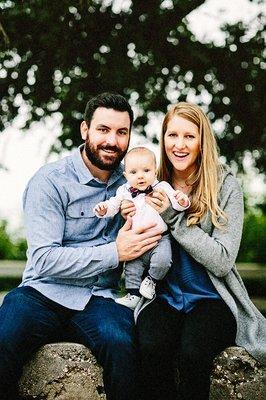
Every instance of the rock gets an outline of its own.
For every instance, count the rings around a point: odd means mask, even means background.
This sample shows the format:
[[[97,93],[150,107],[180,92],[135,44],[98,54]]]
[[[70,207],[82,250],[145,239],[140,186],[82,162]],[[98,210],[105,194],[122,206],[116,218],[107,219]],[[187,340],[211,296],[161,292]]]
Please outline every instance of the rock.
[[[214,367],[211,380],[210,400],[218,400],[222,399],[227,400],[266,400],[266,369],[261,365],[252,357],[248,354],[244,348],[236,347],[229,347],[218,356],[214,362]]]
[[[20,392],[23,399],[54,400],[106,400],[103,386],[102,375],[102,371],[91,352],[87,348],[82,345],[73,343],[57,343],[45,345],[41,348],[24,368],[23,374],[20,383]],[[242,348],[236,347],[229,347],[215,359],[211,380],[210,400],[266,400],[266,369],[263,367]]]
[[[106,398],[104,391],[102,376],[102,371],[91,352],[83,345],[72,343],[57,343],[45,345],[41,348],[24,368],[23,374],[20,383],[20,393],[23,399],[56,400],[105,400]]]

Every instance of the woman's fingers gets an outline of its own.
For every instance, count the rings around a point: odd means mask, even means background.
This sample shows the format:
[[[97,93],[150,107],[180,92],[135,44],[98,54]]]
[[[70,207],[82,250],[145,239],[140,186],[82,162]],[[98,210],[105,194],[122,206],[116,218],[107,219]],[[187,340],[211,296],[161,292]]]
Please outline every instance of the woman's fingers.
[[[166,194],[163,189],[157,189],[150,195],[145,197],[146,202],[151,206],[157,211],[160,213],[167,209],[169,207],[170,203],[170,202],[167,195]]]
[[[136,209],[136,208],[133,202],[128,200],[123,200],[120,207],[120,211],[123,218],[125,219],[129,216],[131,217],[135,215]]]

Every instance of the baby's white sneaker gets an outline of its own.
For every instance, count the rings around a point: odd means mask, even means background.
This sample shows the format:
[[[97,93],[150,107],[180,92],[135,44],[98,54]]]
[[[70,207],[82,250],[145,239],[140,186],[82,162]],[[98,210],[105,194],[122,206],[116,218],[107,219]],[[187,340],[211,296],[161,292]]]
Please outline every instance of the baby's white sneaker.
[[[129,293],[127,295],[120,298],[115,299],[115,302],[119,304],[123,305],[133,310],[134,310],[140,300],[140,296],[133,295]]]
[[[147,276],[142,282],[139,290],[140,294],[144,297],[148,299],[152,299],[153,298],[155,294],[155,290],[156,284],[152,279],[150,276]]]

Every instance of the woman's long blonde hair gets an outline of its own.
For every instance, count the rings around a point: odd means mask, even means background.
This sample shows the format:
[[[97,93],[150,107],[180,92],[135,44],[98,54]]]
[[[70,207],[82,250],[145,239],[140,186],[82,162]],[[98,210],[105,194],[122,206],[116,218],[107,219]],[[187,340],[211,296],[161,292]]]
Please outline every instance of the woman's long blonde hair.
[[[206,216],[209,211],[213,225],[221,229],[223,225],[228,221],[226,215],[220,208],[218,202],[218,198],[223,172],[223,168],[219,162],[217,145],[209,120],[203,111],[196,105],[184,102],[180,102],[167,112],[163,122],[160,145],[161,147],[161,153],[160,164],[158,172],[158,176],[159,180],[164,180],[172,183],[173,168],[166,154],[164,142],[165,135],[169,121],[175,116],[179,116],[188,120],[196,125],[199,129],[200,141],[200,145],[199,154],[196,163],[196,170],[187,178],[187,184],[192,185],[191,196],[191,205],[187,212],[187,226],[198,224]]]

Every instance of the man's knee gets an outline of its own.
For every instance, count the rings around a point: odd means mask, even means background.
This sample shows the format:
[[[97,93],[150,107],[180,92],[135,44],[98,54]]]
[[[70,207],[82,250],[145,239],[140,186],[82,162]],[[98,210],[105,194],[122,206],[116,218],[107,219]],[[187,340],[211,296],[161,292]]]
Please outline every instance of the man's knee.
[[[21,339],[21,335],[19,335],[16,329],[17,325],[16,323],[17,319],[16,316],[9,307],[2,306],[0,309],[0,354],[2,355],[7,353],[11,353],[16,350],[16,343]]]

